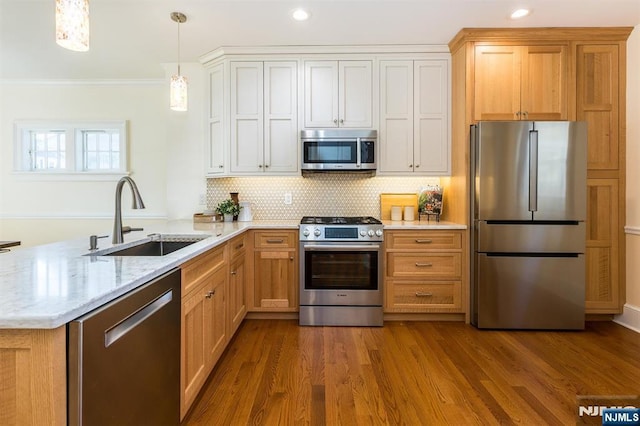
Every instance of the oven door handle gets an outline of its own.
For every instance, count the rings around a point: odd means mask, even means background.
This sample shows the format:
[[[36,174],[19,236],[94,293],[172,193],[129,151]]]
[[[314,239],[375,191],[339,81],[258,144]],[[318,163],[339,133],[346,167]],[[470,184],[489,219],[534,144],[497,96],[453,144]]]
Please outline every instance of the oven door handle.
[[[378,244],[359,244],[357,245],[303,245],[303,249],[306,251],[364,251],[379,250],[382,246]]]

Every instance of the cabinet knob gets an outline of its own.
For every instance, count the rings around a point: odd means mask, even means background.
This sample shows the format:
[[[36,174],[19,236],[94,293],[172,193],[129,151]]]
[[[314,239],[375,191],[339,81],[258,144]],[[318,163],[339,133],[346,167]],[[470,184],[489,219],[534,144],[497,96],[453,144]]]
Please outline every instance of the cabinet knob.
[[[260,164],[259,167],[260,168],[264,167]]]
[[[344,119],[340,119],[340,124],[344,124]]]
[[[338,124],[338,120],[336,119],[333,120],[334,124]]]
[[[521,114],[521,113],[522,112],[518,111],[514,114],[519,118]]]
[[[215,290],[211,290],[213,291],[208,291],[205,295],[206,298],[211,298],[214,294],[215,296]]]
[[[230,273],[231,275],[235,275],[238,273],[235,271],[231,271]]]
[[[269,168],[269,165],[265,165],[265,168]]]
[[[526,111],[524,112],[523,113],[524,117],[527,118],[528,116],[528,112]]]
[[[410,163],[408,167],[411,168],[414,166],[411,164]]]
[[[294,259],[294,257],[290,257],[290,261],[293,261]]]
[[[217,166],[222,169],[223,168],[225,167],[222,165]]]
[[[418,164],[414,166],[416,167],[414,168],[418,168],[421,166]]]

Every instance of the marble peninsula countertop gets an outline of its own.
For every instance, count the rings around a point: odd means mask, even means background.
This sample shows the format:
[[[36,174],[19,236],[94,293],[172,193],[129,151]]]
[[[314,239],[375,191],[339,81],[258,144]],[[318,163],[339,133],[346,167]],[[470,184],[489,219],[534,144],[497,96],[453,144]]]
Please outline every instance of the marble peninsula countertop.
[[[126,234],[124,243],[119,245],[123,248],[144,239],[151,233],[190,235],[208,235],[206,239],[164,256],[137,257],[133,256],[90,256],[89,237],[59,242],[27,248],[17,248],[7,253],[0,254],[0,329],[26,328],[49,329],[56,328],[116,298],[178,266],[190,259],[234,237],[251,228],[281,228],[298,229],[299,220],[273,221],[198,223],[186,221],[170,221],[161,226],[145,227],[145,231]],[[108,238],[98,239],[98,252],[114,247]]]
[[[0,329],[51,329],[56,328],[101,306],[176,267],[190,259],[233,238],[251,228],[298,229],[300,220],[268,220],[248,222],[216,223],[196,223],[186,221],[170,221],[160,226],[147,227],[143,232],[133,232],[125,235],[125,242],[118,247],[124,248],[145,239],[152,233],[188,235],[206,235],[207,238],[164,256],[137,257],[133,256],[108,256],[90,255],[88,238],[69,240],[33,247],[16,248],[7,253],[0,254]],[[401,222],[383,221],[385,229],[466,229],[466,226],[445,222]],[[98,253],[103,250],[113,248],[109,238],[98,240]]]

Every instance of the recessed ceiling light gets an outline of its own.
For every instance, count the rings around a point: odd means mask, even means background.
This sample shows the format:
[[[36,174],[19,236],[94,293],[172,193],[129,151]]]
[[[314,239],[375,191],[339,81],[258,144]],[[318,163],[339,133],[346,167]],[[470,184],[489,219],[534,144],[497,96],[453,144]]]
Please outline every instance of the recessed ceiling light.
[[[294,20],[300,21],[304,21],[310,18],[310,13],[307,11],[303,9],[296,9],[292,11],[291,15]]]
[[[530,14],[530,10],[528,9],[521,8],[514,11],[511,15],[511,19],[519,19],[524,17]]]

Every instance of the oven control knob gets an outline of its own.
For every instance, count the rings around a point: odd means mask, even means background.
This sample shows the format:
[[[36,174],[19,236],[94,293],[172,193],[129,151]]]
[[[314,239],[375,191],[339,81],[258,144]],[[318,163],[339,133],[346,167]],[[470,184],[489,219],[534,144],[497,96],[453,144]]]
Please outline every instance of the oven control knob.
[[[321,233],[320,229],[317,229],[317,227],[314,231],[314,235],[317,237],[318,237],[322,234]]]
[[[365,229],[361,229],[363,230],[360,230],[360,234],[363,238],[364,237],[367,235],[367,231]]]
[[[383,236],[383,231],[380,229],[379,229],[375,231],[376,236],[381,237]]]
[[[305,237],[309,236],[311,232],[309,227],[308,229],[308,227],[303,230],[303,234]]]
[[[368,233],[369,237],[373,237],[375,233],[374,232],[373,230],[369,230]]]

